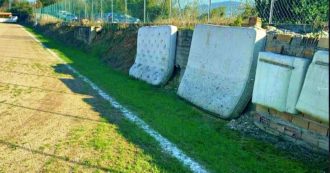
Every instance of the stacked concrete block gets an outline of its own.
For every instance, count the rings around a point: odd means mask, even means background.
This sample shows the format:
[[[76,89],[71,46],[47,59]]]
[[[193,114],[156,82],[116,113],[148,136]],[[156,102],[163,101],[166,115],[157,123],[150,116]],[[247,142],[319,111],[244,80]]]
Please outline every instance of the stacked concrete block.
[[[318,39],[300,35],[285,34],[275,33],[268,33],[267,36],[267,40],[265,50],[271,52],[285,55],[301,57],[308,58],[312,58],[314,54],[317,49]]]
[[[256,65],[258,53],[264,49],[266,32],[261,29],[252,28],[232,27],[209,25],[197,25],[194,31],[187,67],[178,90],[178,95],[184,98],[190,102],[204,109],[217,114],[222,118],[233,118],[238,116],[245,107],[251,98]]]
[[[296,107],[300,111],[314,117],[322,121],[329,122],[329,51],[318,51],[314,56],[313,60],[311,64],[308,69],[302,90]]]
[[[277,110],[281,112],[286,112],[294,114],[297,114],[296,106],[298,99],[303,83],[305,76],[310,60],[305,58],[301,58],[277,54],[269,52],[260,52],[259,55],[254,87],[252,101],[254,103],[272,108]]]
[[[137,53],[135,61],[129,72],[130,76],[143,80],[150,84],[154,85],[158,85],[165,84],[168,80],[173,72],[175,60],[176,37],[177,33],[177,27],[169,25],[164,26],[149,26],[140,28],[138,32]]]

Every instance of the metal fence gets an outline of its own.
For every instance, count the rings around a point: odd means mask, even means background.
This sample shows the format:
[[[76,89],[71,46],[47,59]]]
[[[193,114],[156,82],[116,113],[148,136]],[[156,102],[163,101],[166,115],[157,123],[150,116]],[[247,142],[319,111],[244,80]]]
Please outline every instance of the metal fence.
[[[188,22],[211,23],[228,23],[246,19],[249,16],[258,16],[262,19],[263,23],[276,24],[306,24],[316,26],[324,24],[329,21],[329,8],[327,0],[63,0],[59,2],[45,7],[36,9],[35,12],[37,20],[51,21],[55,20],[68,22],[77,21],[84,19],[94,22],[117,23],[166,23],[179,22],[183,23]]]

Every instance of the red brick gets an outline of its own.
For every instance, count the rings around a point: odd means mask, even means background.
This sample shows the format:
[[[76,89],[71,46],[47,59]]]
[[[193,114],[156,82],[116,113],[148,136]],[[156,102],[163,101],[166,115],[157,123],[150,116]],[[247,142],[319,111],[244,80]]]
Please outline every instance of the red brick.
[[[314,121],[310,121],[309,126],[309,130],[313,131],[314,132],[318,133],[322,135],[327,136],[328,131],[328,127],[325,126],[319,123]]]
[[[292,119],[292,123],[298,126],[303,128],[308,129],[310,120],[304,118],[299,116],[299,115],[297,116],[293,116]]]

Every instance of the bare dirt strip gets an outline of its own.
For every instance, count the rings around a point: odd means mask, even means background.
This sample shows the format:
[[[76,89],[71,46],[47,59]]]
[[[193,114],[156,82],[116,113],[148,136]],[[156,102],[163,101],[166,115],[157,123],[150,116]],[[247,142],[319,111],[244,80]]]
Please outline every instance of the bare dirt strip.
[[[0,24],[0,172],[92,172],[96,171],[115,172],[166,172],[173,169],[159,166],[153,156],[125,137],[117,125],[122,121],[121,115],[106,102],[93,93],[91,88],[82,81],[68,73],[64,65],[62,64],[24,31],[20,25]],[[172,161],[165,155],[160,158],[172,163]],[[104,115],[109,117],[108,121],[103,120]]]

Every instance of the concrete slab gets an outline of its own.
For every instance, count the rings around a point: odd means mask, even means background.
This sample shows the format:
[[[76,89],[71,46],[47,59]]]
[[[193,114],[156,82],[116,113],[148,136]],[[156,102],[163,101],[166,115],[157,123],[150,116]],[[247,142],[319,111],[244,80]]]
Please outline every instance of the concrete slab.
[[[281,112],[289,112],[287,113],[297,114],[296,106],[298,99],[304,80],[308,66],[310,63],[310,59],[296,57],[277,54],[269,52],[260,52],[259,55],[256,74],[254,86],[252,102],[261,105],[269,107]]]
[[[313,117],[325,122],[329,122],[329,51],[317,51],[314,56],[313,60],[308,69],[305,80],[303,86],[296,108],[300,111]]]
[[[150,84],[154,85],[158,85],[165,84],[168,80],[173,72],[175,60],[176,39],[177,31],[177,27],[169,25],[165,25],[163,26],[151,26],[143,27],[139,29],[138,34],[137,53],[135,61],[129,72],[130,76],[143,80]]]
[[[204,109],[217,114],[222,118],[233,118],[238,116],[243,110],[251,98],[252,94],[253,84],[258,53],[264,48],[266,32],[263,29],[236,27],[232,27],[209,25],[197,25],[194,31],[187,67],[178,90],[178,95],[184,98],[190,102]]]

